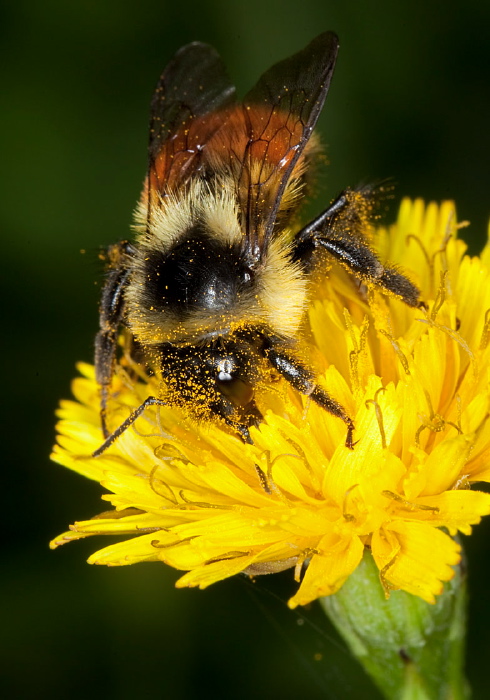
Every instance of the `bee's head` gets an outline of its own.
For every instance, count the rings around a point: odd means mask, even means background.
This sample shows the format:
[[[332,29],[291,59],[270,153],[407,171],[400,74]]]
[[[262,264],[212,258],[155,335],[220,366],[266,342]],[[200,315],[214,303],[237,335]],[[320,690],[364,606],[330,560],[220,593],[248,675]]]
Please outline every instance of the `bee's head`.
[[[204,417],[207,413],[217,414],[231,422],[241,422],[253,406],[254,389],[263,372],[264,361],[250,341],[219,337],[204,345],[188,346],[180,347],[168,344],[161,347],[161,367],[164,379],[170,393],[171,402],[191,409],[192,412]]]

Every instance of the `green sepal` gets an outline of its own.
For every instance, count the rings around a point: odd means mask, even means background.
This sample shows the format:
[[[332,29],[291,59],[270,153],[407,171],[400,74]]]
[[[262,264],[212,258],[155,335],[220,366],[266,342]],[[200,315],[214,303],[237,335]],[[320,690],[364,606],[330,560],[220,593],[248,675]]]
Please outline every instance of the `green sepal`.
[[[388,600],[380,579],[379,571],[370,553],[367,549],[362,561],[337,594],[320,599],[321,605],[355,656],[385,696],[391,700],[464,700],[469,697],[469,688],[463,672],[466,619],[466,590],[464,565],[456,566],[454,578],[445,584],[443,591],[434,604],[430,604],[415,596],[403,591],[391,591]]]

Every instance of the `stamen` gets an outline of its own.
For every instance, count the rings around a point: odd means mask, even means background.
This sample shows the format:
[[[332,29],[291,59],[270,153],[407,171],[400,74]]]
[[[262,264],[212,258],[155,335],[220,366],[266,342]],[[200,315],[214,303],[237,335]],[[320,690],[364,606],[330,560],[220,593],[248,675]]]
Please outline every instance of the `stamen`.
[[[392,558],[380,571],[379,576],[381,584],[384,590],[385,598],[388,600],[390,597],[392,591],[397,590],[396,586],[387,580],[386,575],[388,571],[394,564],[398,555],[398,551]]]
[[[399,360],[403,367],[406,374],[411,375],[408,361],[406,356],[402,351],[398,343],[390,333],[384,329],[379,329],[379,332],[387,338],[390,342]]]
[[[472,368],[475,379],[478,375],[478,368],[474,354],[462,336],[455,330],[447,326],[439,324],[430,319],[415,319],[418,321],[443,332],[452,340],[458,343],[463,350],[468,355]]]
[[[294,574],[294,578],[295,582],[300,583],[301,579],[301,572],[304,564],[306,560],[310,558],[311,556],[320,554],[319,550],[312,548],[305,548],[298,556],[298,560],[295,566]]]
[[[320,485],[316,476],[303,448],[294,440],[287,435],[283,435],[284,439],[297,450],[300,454],[285,454],[280,456],[285,457],[293,457],[300,460],[306,468],[312,480],[313,484],[312,484],[315,489],[319,489]]]
[[[347,329],[349,333],[354,349],[349,353],[350,369],[353,390],[360,393],[361,385],[359,374],[359,360],[362,354],[365,350],[367,334],[369,327],[369,320],[367,315],[364,316],[362,323],[359,329],[359,342],[357,339],[354,325],[353,325],[351,317],[347,309],[344,308],[344,317]]]
[[[490,417],[490,413],[487,412],[474,432],[475,437],[472,443],[471,451],[473,450],[475,445],[483,430],[487,430],[487,422]],[[478,453],[472,455],[472,460],[481,455],[481,451]]]
[[[157,458],[165,462],[174,460],[178,460],[182,462],[186,465],[193,464],[176,445],[167,443],[163,443],[155,448],[154,453]]]
[[[144,369],[142,365],[137,363],[133,358],[130,353],[130,349],[125,347],[124,348],[123,353],[123,358],[126,363],[128,367],[142,382],[147,385],[150,383],[150,377]],[[130,378],[127,369],[122,367],[122,365],[118,365],[118,368],[123,371],[126,376],[131,383],[133,389],[135,383]]]
[[[271,495],[272,491],[268,483],[267,477],[259,465],[255,464],[255,468],[258,475],[261,486],[266,493],[267,495]]]
[[[433,260],[429,255],[421,239],[417,235],[413,234],[408,234],[405,239],[407,244],[413,239],[418,245],[426,261],[429,271],[430,288],[432,289],[433,285],[434,269],[434,265]]]
[[[174,547],[188,542],[196,538],[195,534],[194,536],[190,536],[186,538],[178,539],[173,542],[163,544],[156,540],[151,541],[151,546],[158,549],[162,549]]]
[[[270,495],[275,494],[284,504],[289,505],[289,501],[275,483],[272,474],[272,469],[277,460],[285,456],[297,457],[297,455],[291,455],[279,454],[272,460],[271,459],[270,450],[264,450],[261,456],[266,459],[267,469],[265,473],[259,465],[254,464],[258,474],[259,469],[268,487],[263,487],[261,475],[259,473],[259,480],[261,480],[261,484],[266,492]]]
[[[486,349],[490,336],[490,309],[486,309],[485,316],[484,326],[482,332],[479,348],[482,351]]]
[[[425,387],[424,389],[424,393],[429,409],[429,413],[431,420],[434,418],[435,414],[432,403],[431,397],[427,389]]]
[[[440,286],[439,286],[436,298],[430,314],[430,319],[434,322],[438,313],[445,301],[446,297],[446,282],[448,273],[447,270],[441,273]]]
[[[454,225],[454,219],[453,212],[451,212],[448,218],[445,235],[440,248],[431,256],[429,256],[428,252],[420,238],[414,234],[408,234],[406,237],[407,244],[410,240],[414,240],[418,245],[423,254],[429,269],[430,277],[430,288],[432,289],[434,285],[434,278],[435,260],[437,255],[441,255],[442,259],[441,265],[443,270],[442,274],[447,275],[448,267],[446,254],[448,242],[454,235],[454,231],[462,225]]]
[[[174,505],[178,505],[179,503],[172,489],[166,482],[159,478],[156,478],[155,475],[158,469],[159,469],[159,465],[155,465],[152,469],[149,475],[149,483],[150,487],[154,493],[158,496],[163,498],[169,501]],[[158,491],[155,485],[156,480],[161,484],[167,489],[167,493],[162,493]]]
[[[428,429],[434,433],[442,432],[445,428],[448,425],[456,429],[459,434],[463,434],[460,426],[451,421],[446,421],[442,415],[434,412],[430,395],[426,388],[424,392],[429,409],[429,421],[426,420],[425,416],[419,414],[419,418],[423,424],[416,430],[415,441],[417,446],[420,447],[420,436],[424,429]]]
[[[451,490],[469,490],[471,489],[471,485],[468,478],[470,476],[469,474],[465,474],[460,477],[454,484],[451,488]]]
[[[138,508],[129,507],[122,510],[112,510],[104,511],[95,515],[90,518],[90,520],[119,519],[131,516],[137,515],[141,515],[145,513],[145,511]]]
[[[240,551],[231,551],[219,557],[208,559],[210,560],[204,561],[204,565],[209,565],[211,564],[234,559],[247,556],[250,556],[251,552],[249,551],[244,552]]]
[[[180,505],[180,509],[187,510],[186,505],[191,505],[200,508],[218,509],[225,510],[233,510],[233,505],[214,504],[206,502],[192,501],[185,496],[183,490],[179,490],[179,495],[185,505]]]
[[[156,432],[149,433],[145,433],[137,429],[135,425],[133,425],[133,430],[135,434],[139,437],[146,438],[151,438],[156,437],[160,438],[162,437],[162,433],[160,431]],[[170,436],[166,435],[165,436],[165,437],[170,438]]]
[[[346,512],[346,508],[347,500],[352,491],[360,485],[358,484],[354,484],[345,492],[344,497],[342,509],[343,513],[343,517],[346,522],[356,522],[356,517],[352,514]]]
[[[346,327],[349,332],[355,350],[357,350],[357,342],[354,331],[353,326],[352,320],[349,311],[345,308],[344,307],[343,313],[346,326]]]
[[[423,504],[417,504],[409,501],[405,499],[399,495],[391,491],[387,490],[383,490],[381,493],[382,495],[403,505],[412,511],[416,510],[429,511],[436,513],[439,513],[440,508],[430,506]]]
[[[306,422],[309,410],[312,400],[310,395],[307,395],[306,398],[304,407],[302,415],[302,422]]]
[[[454,232],[449,229],[450,222],[448,222],[448,226],[446,230],[445,236],[439,249],[433,254],[432,259],[435,263],[436,256],[439,255],[441,256],[441,263],[443,274],[446,274],[448,270],[447,255],[446,257],[447,249],[447,245],[449,241],[453,236]],[[453,217],[451,215],[450,219]]]
[[[386,391],[385,387],[381,387],[375,392],[374,399],[368,399],[365,403],[367,409],[371,403],[375,409],[375,413],[381,437],[382,447],[385,450],[387,446],[382,414],[381,409],[377,401],[378,393]]]
[[[458,414],[457,424],[459,433],[462,434],[461,422],[462,414],[462,401],[461,397],[458,393],[456,396],[457,416]]]
[[[120,364],[115,366],[114,374],[129,391],[133,392],[135,387],[134,382],[129,375],[128,370]]]
[[[451,238],[455,238],[455,234],[458,226],[455,222],[454,210],[451,210],[448,216],[444,238],[440,247],[432,256],[433,263],[437,255],[441,255],[441,265],[445,275],[448,271],[447,252],[447,246]]]

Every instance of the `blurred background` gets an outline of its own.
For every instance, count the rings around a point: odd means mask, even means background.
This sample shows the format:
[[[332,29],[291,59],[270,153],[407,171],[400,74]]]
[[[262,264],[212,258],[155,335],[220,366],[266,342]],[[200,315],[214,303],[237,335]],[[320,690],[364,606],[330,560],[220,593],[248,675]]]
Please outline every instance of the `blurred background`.
[[[161,71],[178,47],[197,38],[219,49],[242,95],[271,63],[296,52],[324,29],[335,29],[341,40],[340,57],[320,127],[330,162],[318,210],[344,186],[389,176],[398,184],[388,220],[395,219],[398,200],[405,195],[437,200],[455,198],[460,218],[470,220],[471,250],[477,251],[485,239],[490,213],[488,163],[490,148],[490,4],[478,2],[337,2],[333,0],[161,1],[4,0],[0,6],[0,63],[2,108],[0,113],[2,269],[3,343],[3,403],[4,544],[1,562],[1,679],[10,697],[99,698],[167,697],[178,700],[202,698],[377,698],[315,606],[293,614],[284,603],[291,590],[290,572],[252,584],[239,577],[203,591],[173,589],[177,573],[155,564],[113,569],[89,567],[84,560],[98,545],[93,539],[50,552],[47,542],[76,519],[88,518],[101,510],[100,487],[49,462],[58,399],[69,396],[75,361],[92,359],[101,271],[97,259],[98,247],[125,237],[146,168],[147,125],[150,96]],[[465,542],[469,560],[470,610],[468,673],[476,698],[488,697],[490,522],[485,522]]]

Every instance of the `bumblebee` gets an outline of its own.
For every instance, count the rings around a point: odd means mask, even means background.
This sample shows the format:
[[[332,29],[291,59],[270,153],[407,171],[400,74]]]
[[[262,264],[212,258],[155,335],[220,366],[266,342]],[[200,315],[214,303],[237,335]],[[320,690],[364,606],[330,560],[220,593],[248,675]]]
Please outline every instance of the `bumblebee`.
[[[346,447],[353,448],[354,423],[340,404],[317,384],[314,371],[298,358],[297,347],[316,260],[321,249],[359,279],[396,295],[410,306],[418,305],[419,291],[401,272],[380,261],[362,234],[374,195],[374,188],[345,189],[318,218],[294,233],[293,218],[304,196],[308,171],[319,150],[313,130],[328,92],[338,52],[338,37],[329,31],[315,38],[306,48],[268,69],[240,104],[219,55],[208,44],[192,43],[179,50],[160,78],[151,103],[148,173],[135,215],[136,241],[122,241],[109,248],[107,272],[100,307],[100,328],[95,341],[95,369],[101,393],[101,422],[105,441],[93,455],[98,456],[151,405],[182,405],[198,420],[221,419],[246,441],[251,441],[249,428],[263,418],[254,400],[254,390],[272,368],[293,387],[347,424]],[[131,338],[133,359],[160,381],[161,394],[147,398],[113,433],[108,429],[107,410],[118,353],[118,339],[121,329]]]

